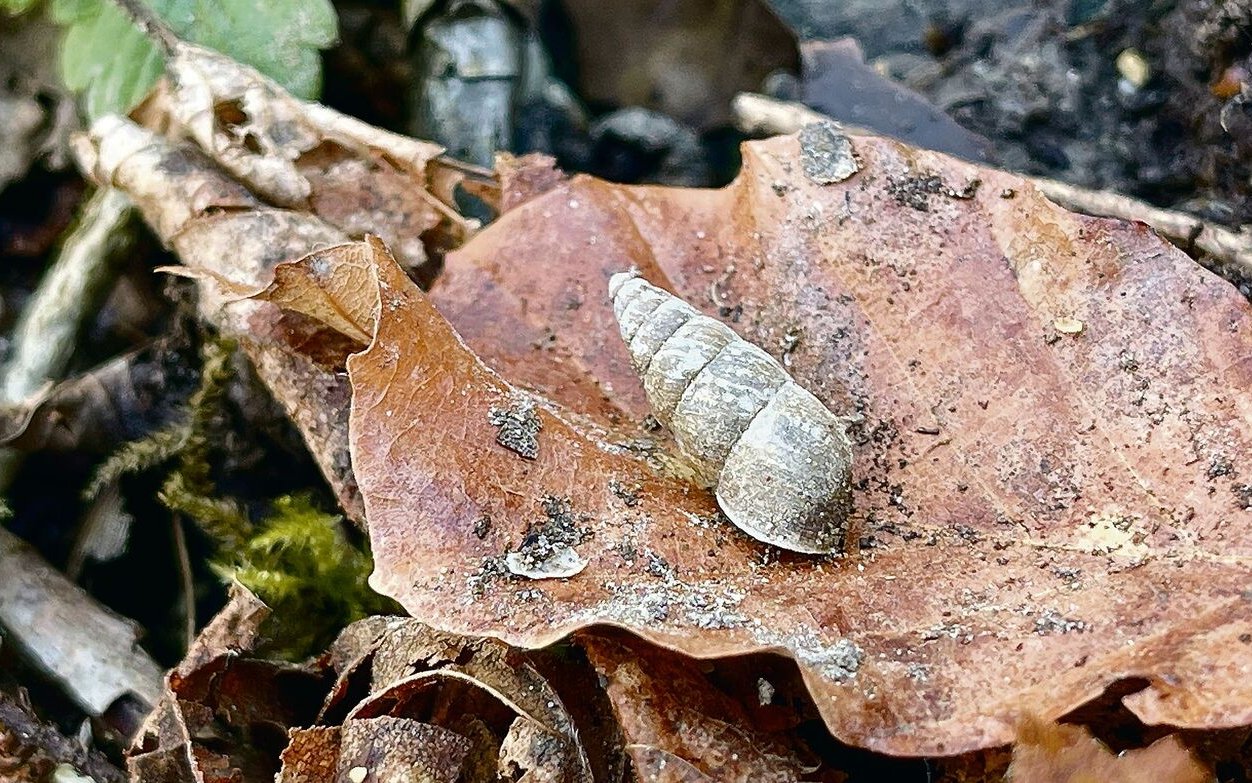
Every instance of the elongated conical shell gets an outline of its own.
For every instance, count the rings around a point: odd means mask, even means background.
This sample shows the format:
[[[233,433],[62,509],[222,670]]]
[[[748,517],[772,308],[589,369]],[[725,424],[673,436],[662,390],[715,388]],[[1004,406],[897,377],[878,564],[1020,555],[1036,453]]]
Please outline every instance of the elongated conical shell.
[[[730,520],[759,539],[789,550],[818,553],[842,549],[850,503],[851,444],[843,425],[817,398],[790,380],[781,387],[762,411],[754,418],[730,452],[716,485],[717,502]]]
[[[740,338],[729,328],[629,272],[613,275],[608,288],[621,331],[656,418],[672,430],[678,446],[700,480],[713,488],[720,507],[733,523],[757,539],[795,552],[822,553],[842,549],[850,505],[851,444],[844,423],[813,395],[796,384],[780,364],[760,348]]]

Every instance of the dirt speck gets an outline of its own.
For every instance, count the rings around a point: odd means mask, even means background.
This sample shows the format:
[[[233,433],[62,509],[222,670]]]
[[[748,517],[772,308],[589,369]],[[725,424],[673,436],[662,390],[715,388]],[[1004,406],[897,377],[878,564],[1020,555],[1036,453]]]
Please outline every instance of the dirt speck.
[[[1039,635],[1078,633],[1084,633],[1087,629],[1087,624],[1083,621],[1064,617],[1054,610],[1046,610],[1036,620],[1034,626],[1035,633]]]
[[[581,520],[573,513],[569,498],[548,496],[541,501],[545,516],[543,520],[530,524],[520,546],[506,555],[505,560],[509,572],[534,579],[570,577],[582,571],[588,563],[575,551],[574,546],[583,543],[590,535],[589,529],[579,524]]]
[[[851,141],[834,122],[818,122],[807,125],[800,131],[801,161],[804,174],[810,181],[820,185],[828,185],[845,181],[858,172],[859,167]]]
[[[1241,509],[1247,511],[1252,511],[1252,484],[1244,483],[1233,483],[1232,490],[1236,499],[1236,506]]]
[[[959,190],[945,183],[937,174],[921,174],[907,177],[888,177],[887,190],[897,203],[903,206],[907,206],[919,211],[930,211],[930,196],[939,195],[961,200],[969,200],[975,196],[982,183],[979,179],[970,180]]]
[[[538,435],[542,425],[534,403],[529,400],[518,400],[509,408],[493,407],[488,411],[488,421],[498,428],[496,442],[527,459],[537,459],[539,444]]]
[[[1082,333],[1085,328],[1085,323],[1077,318],[1069,317],[1059,317],[1054,320],[1053,325],[1057,332],[1067,335],[1077,335]]]
[[[1228,476],[1237,476],[1233,463],[1227,456],[1220,454],[1211,456],[1206,472],[1208,478],[1211,479]]]
[[[632,508],[638,505],[640,501],[640,486],[637,484],[633,486],[629,487],[614,479],[609,482],[609,490],[628,507]]]

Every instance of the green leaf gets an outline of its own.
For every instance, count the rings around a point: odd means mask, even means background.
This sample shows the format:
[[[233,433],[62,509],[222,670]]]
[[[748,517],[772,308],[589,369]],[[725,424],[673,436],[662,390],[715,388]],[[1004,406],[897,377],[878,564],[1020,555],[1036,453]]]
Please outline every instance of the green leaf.
[[[332,45],[337,37],[337,18],[329,0],[145,0],[180,37],[212,48],[256,68],[301,98],[317,98],[321,84],[321,65],[318,50]],[[164,61],[156,48],[110,0],[52,0],[52,17],[67,27],[62,50],[62,74],[68,88],[83,92],[86,113],[93,119],[104,114],[127,112],[140,102],[163,71]],[[30,0],[0,0],[4,4]]]
[[[10,15],[17,15],[28,11],[37,4],[40,0],[0,0],[0,12],[6,13]]]

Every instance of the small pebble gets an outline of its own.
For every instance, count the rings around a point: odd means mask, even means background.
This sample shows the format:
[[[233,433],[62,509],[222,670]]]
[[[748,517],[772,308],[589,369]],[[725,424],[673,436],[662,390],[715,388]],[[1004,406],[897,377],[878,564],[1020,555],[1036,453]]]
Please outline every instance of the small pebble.
[[[1115,61],[1116,68],[1123,79],[1136,89],[1141,89],[1147,84],[1151,77],[1151,69],[1146,59],[1137,49],[1127,48],[1120,52]]]
[[[1084,330],[1085,326],[1084,322],[1075,318],[1069,317],[1056,318],[1053,325],[1057,332],[1069,335],[1075,335],[1079,334]]]

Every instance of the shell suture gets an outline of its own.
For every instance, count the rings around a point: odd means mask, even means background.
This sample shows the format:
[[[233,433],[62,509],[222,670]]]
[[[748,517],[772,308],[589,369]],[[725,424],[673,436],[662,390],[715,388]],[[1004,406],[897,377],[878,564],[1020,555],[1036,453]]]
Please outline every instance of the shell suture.
[[[713,489],[720,507],[734,524],[757,539],[785,549],[809,553],[833,552],[843,547],[851,498],[851,445],[844,422],[808,391],[799,386],[775,359],[719,321],[699,313],[687,303],[628,271],[611,276],[609,292],[622,336],[656,418],[671,429],[678,446],[700,480]]]

